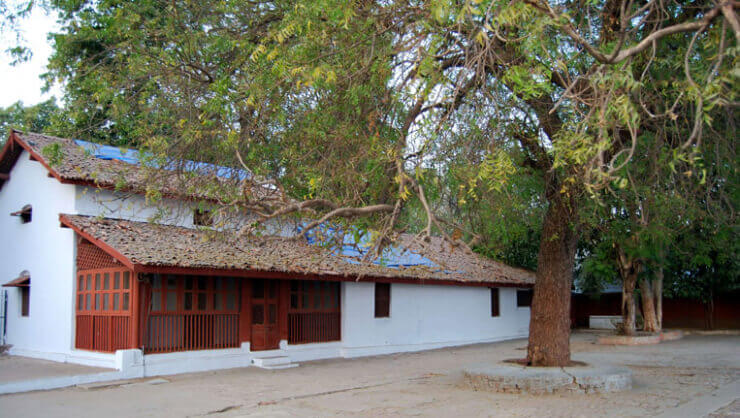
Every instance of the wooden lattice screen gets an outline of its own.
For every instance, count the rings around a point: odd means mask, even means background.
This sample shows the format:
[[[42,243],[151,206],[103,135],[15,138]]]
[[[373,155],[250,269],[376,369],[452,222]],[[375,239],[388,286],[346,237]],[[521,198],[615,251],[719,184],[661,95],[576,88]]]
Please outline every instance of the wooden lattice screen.
[[[121,263],[113,257],[102,250],[87,240],[80,238],[77,248],[77,267],[78,271],[118,267],[122,267]]]

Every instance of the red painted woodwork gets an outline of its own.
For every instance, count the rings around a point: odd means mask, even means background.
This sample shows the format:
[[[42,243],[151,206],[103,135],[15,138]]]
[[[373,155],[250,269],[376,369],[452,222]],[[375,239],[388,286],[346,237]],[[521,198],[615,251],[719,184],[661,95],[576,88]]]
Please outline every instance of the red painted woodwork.
[[[241,301],[239,335],[239,342],[250,342],[251,338],[251,291],[248,279],[241,282],[241,291],[240,293]]]
[[[384,318],[390,316],[390,305],[391,289],[390,284],[386,283],[375,283],[375,290],[374,307],[375,305],[374,314],[374,318]]]
[[[147,323],[147,330],[145,352],[150,353],[229,348],[240,346],[239,331],[239,314],[227,313],[222,314],[212,313],[201,314],[197,313],[192,314],[172,313],[171,312],[151,314]]]
[[[83,238],[78,237],[77,254],[77,266],[78,270],[85,270],[107,268],[118,267],[122,267],[121,263],[113,257],[93,244],[89,241]]]
[[[132,272],[119,266],[112,268],[78,270],[76,284],[77,288],[75,301],[76,307],[76,328],[75,347],[81,349],[109,352],[130,347],[131,339],[131,315],[134,310],[131,301],[131,290],[134,281]]]
[[[75,345],[77,348],[105,352],[113,352],[119,349],[124,349],[128,347],[130,335],[130,317],[126,316],[98,315],[92,315],[78,314],[76,318],[76,338]]]
[[[280,335],[278,322],[279,318],[279,304],[280,282],[275,280],[252,279],[251,306],[251,340],[250,349],[253,351],[275,349],[279,347]]]
[[[95,238],[88,233],[76,227],[68,220],[64,214],[60,214],[59,216],[61,227],[69,227],[81,237],[90,242],[100,249],[109,254],[125,266],[136,273],[140,273],[143,272],[135,267],[137,266],[116,250],[102,241]],[[77,270],[80,270],[79,265]]]
[[[145,275],[146,286],[142,286],[143,299],[144,325],[142,329],[144,350],[148,353],[227,348],[240,346],[240,306],[241,292],[239,279],[226,277],[160,275]]]
[[[289,344],[298,344],[337,341],[341,340],[340,327],[341,316],[339,312],[317,312],[313,313],[288,314]]]
[[[279,297],[279,330],[280,340],[289,340],[288,314],[290,293],[289,281],[285,280],[280,280],[279,283],[280,288]]]
[[[334,341],[341,340],[341,326],[340,287],[339,283],[333,282],[303,281],[291,281],[289,286],[290,294],[287,314],[288,336],[288,343],[293,344],[312,343]]]

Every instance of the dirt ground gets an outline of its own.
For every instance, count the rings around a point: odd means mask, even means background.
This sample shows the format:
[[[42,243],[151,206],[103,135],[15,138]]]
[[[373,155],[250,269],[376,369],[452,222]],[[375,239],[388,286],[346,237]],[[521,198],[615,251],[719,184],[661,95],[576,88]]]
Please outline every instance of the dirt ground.
[[[578,417],[683,416],[688,405],[709,399],[710,408],[697,416],[713,413],[715,417],[737,416],[736,399],[740,398],[740,393],[729,392],[731,396],[712,398],[714,392],[735,384],[740,377],[740,335],[688,336],[681,340],[652,346],[622,347],[594,345],[597,333],[579,332],[572,336],[573,358],[590,363],[606,363],[630,367],[634,374],[634,388],[626,392],[598,395],[568,394],[537,396],[502,394],[472,391],[463,384],[461,369],[467,365],[523,357],[526,339],[417,353],[346,360],[342,359],[304,363],[298,368],[274,371],[249,368],[165,377],[169,382],[154,385],[146,383],[147,379],[131,384],[94,389],[72,388],[41,392],[0,396],[0,417],[42,416],[83,417],[153,416],[162,417],[313,416],[425,416]]]
[[[54,377],[85,374],[91,374],[103,372],[115,371],[115,369],[110,369],[91,367],[68,363],[62,363],[22,357],[5,355],[0,357],[0,383],[4,383]]]

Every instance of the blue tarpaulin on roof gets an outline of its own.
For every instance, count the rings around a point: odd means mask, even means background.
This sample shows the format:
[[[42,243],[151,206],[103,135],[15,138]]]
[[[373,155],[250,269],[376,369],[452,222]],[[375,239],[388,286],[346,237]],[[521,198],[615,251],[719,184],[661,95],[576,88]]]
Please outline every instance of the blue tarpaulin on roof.
[[[84,148],[86,152],[99,159],[108,160],[119,160],[134,165],[141,165],[141,160],[139,151],[94,143],[81,140],[75,140],[76,144]],[[246,170],[218,166],[213,164],[191,161],[184,161],[183,168],[188,171],[206,174],[211,174],[216,173],[217,177],[230,178],[238,178],[242,180],[252,177]],[[160,168],[169,169],[173,169],[176,167],[174,161]]]
[[[343,245],[333,244],[330,249],[333,253],[340,256],[346,261],[353,264],[359,264],[372,248],[368,234],[362,234],[358,242],[355,241],[355,234],[351,233],[340,234],[342,232],[328,226],[320,226],[307,233],[303,234],[310,245],[320,245],[325,237],[330,237],[336,234],[342,235]],[[428,258],[404,248],[397,246],[390,245],[384,249],[381,256],[373,259],[369,257],[371,263],[391,268],[402,268],[419,266],[423,266],[429,268],[434,271],[442,271],[443,269],[436,263]]]

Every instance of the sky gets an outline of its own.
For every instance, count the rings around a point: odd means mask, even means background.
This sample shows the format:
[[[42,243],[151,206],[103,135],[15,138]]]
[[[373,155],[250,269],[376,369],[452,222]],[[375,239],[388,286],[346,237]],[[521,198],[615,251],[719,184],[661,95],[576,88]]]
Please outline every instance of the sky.
[[[22,101],[26,106],[35,104],[46,100],[52,97],[56,97],[59,103],[61,96],[61,90],[59,86],[54,86],[49,93],[42,94],[41,90],[45,83],[39,77],[45,72],[46,65],[52,50],[51,44],[47,39],[47,33],[58,28],[55,16],[44,14],[46,13],[37,7],[30,16],[20,23],[20,29],[25,43],[33,53],[33,57],[30,61],[11,67],[12,57],[4,51],[15,44],[15,35],[11,33],[0,33],[0,107],[6,107],[18,101]]]

